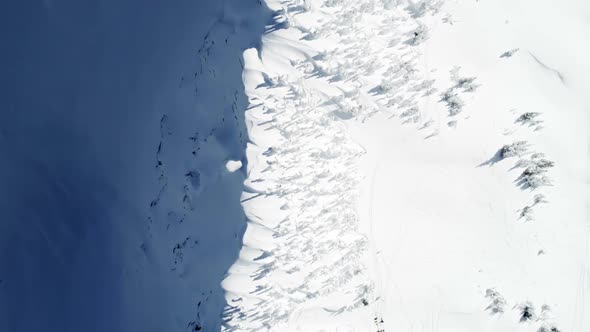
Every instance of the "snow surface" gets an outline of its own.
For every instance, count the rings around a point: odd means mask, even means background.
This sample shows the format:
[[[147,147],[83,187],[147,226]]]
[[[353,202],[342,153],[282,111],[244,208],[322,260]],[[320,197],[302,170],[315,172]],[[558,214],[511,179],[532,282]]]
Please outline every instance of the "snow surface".
[[[250,331],[471,332],[475,331],[590,332],[590,229],[590,103],[587,92],[590,85],[590,3],[584,0],[232,0],[159,2],[129,0],[108,2],[25,0],[1,6],[0,19],[2,41],[0,146],[5,156],[0,171],[0,331]]]
[[[225,169],[229,160],[246,163],[245,152],[247,137],[243,114],[247,103],[241,78],[243,50],[258,45],[266,23],[271,20],[269,9],[256,0],[105,1],[55,0],[3,2],[0,11],[2,50],[0,54],[0,149],[4,156],[0,170],[0,332],[76,332],[80,331],[113,332],[211,331],[220,331],[222,311],[226,304],[220,281],[238,254],[246,220],[240,201],[245,173],[233,168]]]
[[[249,221],[240,255],[223,283],[229,305],[225,310],[226,331],[590,331],[590,245],[590,173],[590,103],[588,99],[590,45],[586,42],[590,27],[590,6],[586,1],[510,0],[437,1],[267,0],[268,5],[276,14],[276,27],[262,37],[262,48],[245,51],[243,80],[250,105],[245,116],[249,134],[247,176],[242,202]]]

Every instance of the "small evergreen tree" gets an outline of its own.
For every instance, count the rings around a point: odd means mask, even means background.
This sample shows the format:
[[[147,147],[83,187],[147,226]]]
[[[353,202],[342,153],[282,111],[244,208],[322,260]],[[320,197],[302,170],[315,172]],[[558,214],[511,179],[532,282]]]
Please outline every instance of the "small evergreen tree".
[[[520,311],[520,317],[519,321],[522,323],[531,321],[532,320],[536,317],[534,311],[535,311],[534,307],[530,302],[526,302],[526,303],[520,305],[518,308]]]

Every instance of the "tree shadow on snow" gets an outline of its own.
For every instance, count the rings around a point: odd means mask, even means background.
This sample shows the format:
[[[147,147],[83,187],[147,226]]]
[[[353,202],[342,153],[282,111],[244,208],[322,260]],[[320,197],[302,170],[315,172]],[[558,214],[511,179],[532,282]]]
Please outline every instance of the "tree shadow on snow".
[[[490,167],[503,160],[502,153],[502,149],[499,149],[491,158],[484,162],[483,162],[476,167],[490,166],[488,167]]]

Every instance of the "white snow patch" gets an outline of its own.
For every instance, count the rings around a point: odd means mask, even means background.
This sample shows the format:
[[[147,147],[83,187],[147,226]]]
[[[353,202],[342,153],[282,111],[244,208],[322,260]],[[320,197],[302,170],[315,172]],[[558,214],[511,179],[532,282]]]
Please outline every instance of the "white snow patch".
[[[238,160],[228,160],[225,166],[228,172],[232,173],[238,170],[242,167],[242,162]]]

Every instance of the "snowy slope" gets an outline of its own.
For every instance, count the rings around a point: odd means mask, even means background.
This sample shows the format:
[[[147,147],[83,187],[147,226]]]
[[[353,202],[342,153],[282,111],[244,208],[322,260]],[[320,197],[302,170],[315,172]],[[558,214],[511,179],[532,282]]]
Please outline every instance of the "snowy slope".
[[[584,0],[325,0],[120,1],[23,1],[3,5],[0,15],[2,46],[0,73],[0,147],[4,155],[0,173],[0,331],[377,331],[477,331],[590,332],[590,191],[590,102],[586,94],[590,85],[590,5]]]
[[[242,251],[223,283],[228,301],[224,331],[565,331],[590,331],[590,308],[584,304],[590,294],[589,190],[590,142],[588,133],[590,104],[585,94],[590,83],[589,46],[584,41],[590,30],[590,7],[584,1],[567,1],[556,4],[549,1],[320,1],[272,0],[266,2],[276,13],[276,22],[263,37],[261,49],[246,50],[243,78],[250,105],[246,115],[249,137],[246,188],[242,200],[248,221]]]
[[[3,154],[0,177],[0,332],[140,331],[149,332],[196,330],[219,331],[225,300],[220,281],[237,256],[246,218],[239,201],[245,174],[234,166],[245,159],[246,131],[243,114],[247,104],[241,79],[243,50],[258,45],[270,12],[259,1],[87,1],[71,0],[23,1],[3,2],[0,11],[2,50],[0,57],[0,149]]]

